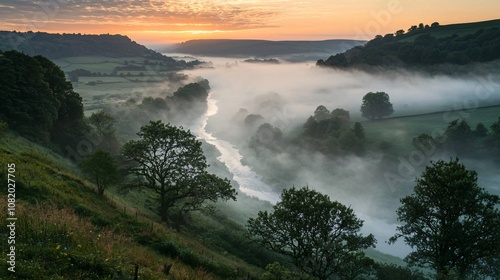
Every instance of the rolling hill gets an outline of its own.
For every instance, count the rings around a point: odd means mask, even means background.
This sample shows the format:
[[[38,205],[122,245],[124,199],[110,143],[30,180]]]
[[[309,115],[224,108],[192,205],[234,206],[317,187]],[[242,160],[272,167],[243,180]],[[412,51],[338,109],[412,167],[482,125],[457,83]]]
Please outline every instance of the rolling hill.
[[[257,40],[241,40],[217,39],[215,40],[192,40],[172,46],[169,51],[174,52],[196,55],[214,56],[223,57],[269,57],[274,56],[278,57],[295,55],[295,60],[301,57],[309,57],[340,52],[365,43],[365,41],[349,40],[302,41],[279,41]]]
[[[70,57],[94,57],[123,58],[130,57],[157,61],[171,70],[191,68],[183,61],[177,61],[170,57],[161,54],[133,41],[128,36],[104,34],[97,35],[75,34],[54,34],[42,32],[32,32],[0,31],[0,51],[16,50],[32,56],[37,55],[42,55],[52,60]]]
[[[500,19],[481,22],[447,25],[441,26],[437,22],[430,25],[421,24],[410,27],[407,32],[401,30],[384,35],[378,35],[363,46],[357,46],[343,53],[332,55],[327,60],[318,60],[317,65],[335,67],[362,67],[370,66],[424,68],[428,69],[437,65],[472,65],[476,63],[492,62],[500,59]]]

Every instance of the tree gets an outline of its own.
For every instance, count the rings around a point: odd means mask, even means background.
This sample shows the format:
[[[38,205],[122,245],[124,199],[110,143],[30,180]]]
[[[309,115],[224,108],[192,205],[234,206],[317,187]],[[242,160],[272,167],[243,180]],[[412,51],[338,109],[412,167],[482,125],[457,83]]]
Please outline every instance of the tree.
[[[0,57],[0,101],[0,116],[11,128],[30,140],[48,144],[50,137],[50,130],[54,122],[58,116],[58,102],[44,76],[44,69],[38,60],[34,58],[16,51],[6,51]]]
[[[95,183],[99,194],[103,195],[106,188],[115,183],[118,182],[119,176],[118,169],[114,160],[111,154],[101,150],[97,150],[88,157],[83,160],[81,167],[84,174]]]
[[[119,153],[119,141],[116,136],[114,125],[115,120],[112,116],[102,111],[97,112],[92,114],[88,119],[91,124],[95,127],[97,133],[100,138],[100,140],[97,146],[115,155]]]
[[[476,137],[486,137],[488,134],[488,129],[482,123],[478,123],[476,126],[476,129],[471,133]]]
[[[274,206],[271,213],[260,211],[257,218],[248,220],[247,227],[249,233],[258,242],[267,248],[278,253],[291,257],[293,264],[301,270],[322,280],[327,279],[332,276],[341,274],[344,267],[354,261],[359,261],[358,254],[364,254],[360,251],[374,245],[375,240],[372,234],[365,237],[358,233],[364,222],[356,217],[353,210],[335,201],[331,201],[329,197],[306,187],[300,189],[292,188],[283,191],[281,195],[281,201]]]
[[[348,125],[350,122],[350,115],[349,111],[339,108],[335,108],[337,109],[332,110],[331,115],[332,118],[339,118],[342,122],[343,125]]]
[[[158,195],[159,206],[159,214],[162,220],[166,222],[172,217],[169,212],[175,207],[177,214],[201,209],[206,201],[211,201],[236,199],[236,193],[227,179],[222,179],[206,172],[208,166],[201,147],[201,142],[196,140],[195,136],[181,127],[177,127],[157,121],[151,121],[148,125],[142,126],[138,135],[141,140],[132,140],[123,145],[122,152],[125,159],[131,163],[129,170],[140,181],[133,186],[148,188]]]
[[[321,105],[317,107],[314,113],[314,119],[319,122],[326,119],[330,118],[330,112],[325,106]]]
[[[390,103],[388,94],[384,92],[369,92],[363,97],[362,102],[361,108],[362,116],[371,120],[375,119],[379,119],[392,114],[393,112],[393,105]]]
[[[355,136],[361,140],[364,140],[365,138],[364,128],[363,127],[361,123],[357,122],[354,125],[354,129],[353,129]]]
[[[492,134],[492,135],[496,136],[500,136],[500,116],[497,121],[490,126]]]
[[[444,134],[445,139],[444,143],[445,147],[449,149],[458,153],[468,152],[471,148],[471,143],[473,139],[473,134],[471,128],[465,120],[460,121],[457,119],[449,123],[447,128]]]
[[[39,55],[34,57],[44,69],[43,73],[44,79],[48,84],[51,91],[56,100],[55,105],[58,111],[56,120],[53,123],[50,133],[50,137],[52,142],[61,146],[74,145],[83,138],[84,134],[88,129],[84,122],[84,113],[82,99],[78,93],[74,92],[72,84],[66,80],[66,76],[62,70],[55,63],[44,57]]]
[[[95,127],[98,133],[101,137],[106,135],[115,133],[114,127],[113,126],[114,120],[112,116],[102,111],[97,111],[99,112],[92,113],[92,114],[89,118],[89,122]]]
[[[398,232],[390,241],[394,242],[402,236],[405,242],[417,250],[408,255],[405,260],[413,265],[428,266],[436,270],[438,278],[448,279],[449,275],[456,274],[462,279],[473,270],[477,271],[481,267],[493,259],[498,259],[500,250],[500,212],[497,208],[500,202],[500,197],[488,193],[477,185],[477,172],[468,169],[456,159],[448,162],[440,160],[425,168],[421,178],[417,179],[413,194],[401,199],[402,206],[397,209],[398,220],[404,224],[397,228]]]

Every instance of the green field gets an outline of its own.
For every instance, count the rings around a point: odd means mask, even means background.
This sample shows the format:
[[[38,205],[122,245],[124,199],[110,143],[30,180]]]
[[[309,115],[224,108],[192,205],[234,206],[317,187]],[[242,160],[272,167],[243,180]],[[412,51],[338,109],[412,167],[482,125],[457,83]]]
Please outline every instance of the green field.
[[[411,142],[413,138],[423,133],[432,135],[434,130],[443,132],[452,120],[462,118],[466,120],[471,129],[475,129],[476,125],[481,122],[488,128],[500,117],[500,106],[479,108],[469,111],[464,111],[452,113],[448,112],[442,112],[419,115],[415,115],[406,117],[398,117],[390,118],[374,121],[364,121],[362,124],[365,130],[366,137],[370,143],[375,144],[383,141],[389,143],[392,151],[399,154],[404,153],[409,153],[412,149]]]
[[[157,96],[164,97],[180,86],[178,83],[183,78],[180,76],[176,77],[174,72],[164,67],[158,67],[153,64],[162,62],[155,60],[149,60],[145,65],[145,59],[138,57],[115,58],[94,56],[90,57],[71,57],[53,60],[63,71],[67,72],[79,69],[87,70],[93,73],[99,73],[99,75],[89,76],[80,76],[77,81],[72,82],[75,91],[82,97],[86,116],[102,108],[106,105],[121,103],[131,99],[140,102],[144,96]],[[145,67],[145,71],[116,71],[117,67],[125,67],[127,66]]]

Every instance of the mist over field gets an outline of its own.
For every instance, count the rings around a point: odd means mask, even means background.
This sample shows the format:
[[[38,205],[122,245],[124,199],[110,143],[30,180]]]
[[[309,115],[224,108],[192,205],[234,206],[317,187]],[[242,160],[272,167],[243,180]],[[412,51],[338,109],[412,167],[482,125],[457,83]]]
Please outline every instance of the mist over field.
[[[351,121],[364,121],[361,117],[360,108],[362,97],[369,92],[383,91],[388,93],[394,106],[394,117],[439,112],[442,122],[432,124],[444,129],[451,120],[459,118],[473,119],[476,108],[500,103],[499,75],[480,77],[471,75],[454,77],[443,75],[426,75],[415,72],[388,70],[373,74],[355,70],[351,71],[334,70],[315,67],[313,63],[281,64],[275,65],[245,63],[236,59],[202,58],[213,61],[214,68],[193,70],[185,73],[209,79],[211,89],[210,99],[217,105],[217,112],[208,118],[206,130],[218,139],[228,141],[242,156],[241,162],[266,169],[271,173],[294,170],[287,181],[277,182],[274,186],[279,188],[308,186],[327,194],[333,199],[352,207],[360,218],[365,220],[364,233],[373,233],[378,240],[377,249],[383,252],[405,257],[411,249],[401,242],[391,245],[385,243],[394,234],[397,224],[395,210],[400,206],[399,199],[412,192],[415,178],[419,177],[424,167],[432,160],[449,159],[453,154],[431,153],[417,166],[404,166],[411,160],[405,152],[395,156],[401,163],[384,171],[379,170],[385,155],[378,152],[369,152],[362,156],[349,155],[330,158],[318,152],[300,151],[293,154],[284,152],[262,157],[248,147],[250,138],[255,134],[255,128],[242,127],[244,114],[260,114],[265,120],[281,130],[284,135],[296,135],[306,120],[320,104],[331,110],[341,108],[350,111]],[[500,194],[498,187],[498,176],[491,162],[464,159],[467,167],[478,171],[480,186],[495,194]],[[389,142],[418,136],[409,134],[413,130],[402,127],[384,127],[384,138]],[[388,174],[400,176],[404,172],[402,180],[390,183],[384,175]],[[219,159],[224,162],[224,156]]]

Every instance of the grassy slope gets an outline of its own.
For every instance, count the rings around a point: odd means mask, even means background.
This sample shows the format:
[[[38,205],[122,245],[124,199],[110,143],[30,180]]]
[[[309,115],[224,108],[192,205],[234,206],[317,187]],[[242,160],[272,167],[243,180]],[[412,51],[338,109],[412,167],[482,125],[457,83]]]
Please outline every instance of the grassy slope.
[[[455,34],[462,36],[469,34],[472,34],[476,32],[481,29],[485,29],[495,27],[500,27],[500,20],[492,20],[488,21],[468,23],[454,24],[440,26],[436,28],[431,28],[424,33],[431,35],[436,38],[442,38],[451,36]],[[422,34],[418,34],[416,35],[409,36],[401,39],[402,42],[413,42],[417,37]]]
[[[248,273],[255,274],[261,271],[257,268],[249,265],[237,258],[200,242],[196,237],[184,232],[178,233],[156,222],[150,217],[136,212],[130,205],[122,204],[121,199],[98,196],[90,183],[80,178],[75,167],[59,156],[18,136],[8,133],[0,138],[0,162],[5,163],[16,163],[16,182],[17,252],[16,279],[109,279],[121,271],[126,275],[131,275],[133,268],[131,261],[140,265],[140,275],[142,279],[166,279],[161,270],[163,263],[174,263],[171,273],[177,279],[217,279],[221,278],[238,279],[234,272],[239,267],[241,278]],[[0,273],[0,279],[14,279],[5,268]],[[6,209],[6,196],[1,194],[0,207]],[[2,168],[1,181],[5,182],[6,169]],[[2,253],[7,251],[6,242],[2,242]],[[5,221],[6,213],[2,210],[0,218]],[[2,254],[0,261],[5,262],[6,255]],[[1,232],[2,239],[6,240],[6,233]]]

